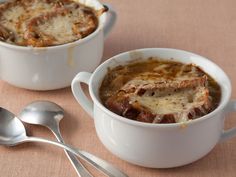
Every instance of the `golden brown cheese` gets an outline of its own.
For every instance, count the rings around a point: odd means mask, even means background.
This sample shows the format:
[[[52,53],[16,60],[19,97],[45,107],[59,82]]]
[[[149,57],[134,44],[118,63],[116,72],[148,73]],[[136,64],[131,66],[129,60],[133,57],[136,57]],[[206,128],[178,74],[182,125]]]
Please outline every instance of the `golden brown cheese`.
[[[144,122],[157,123],[171,123],[182,122],[200,117],[210,112],[216,108],[220,100],[220,94],[221,94],[219,85],[208,75],[198,67],[192,64],[186,64],[170,61],[154,59],[153,58],[146,61],[131,63],[123,66],[119,66],[109,70],[102,83],[100,90],[100,96],[102,101],[106,106],[107,108],[116,113],[127,118]]]
[[[40,47],[58,45],[63,44],[77,40],[85,37],[95,31],[98,25],[98,17],[99,13],[93,9],[84,5],[71,0],[14,0],[16,1],[7,2],[0,5],[0,40],[10,43],[19,45],[28,46],[33,46]],[[103,12],[107,9],[105,9],[101,12]]]

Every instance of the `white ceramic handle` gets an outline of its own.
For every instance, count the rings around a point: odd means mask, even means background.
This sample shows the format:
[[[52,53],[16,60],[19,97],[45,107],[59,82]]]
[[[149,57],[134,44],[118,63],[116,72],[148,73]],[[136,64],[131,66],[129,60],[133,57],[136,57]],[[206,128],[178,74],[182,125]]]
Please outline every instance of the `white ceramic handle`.
[[[89,86],[90,78],[92,74],[87,72],[79,72],[72,81],[71,88],[72,88],[72,92],[77,101],[88,114],[93,118],[93,104],[84,93],[83,88],[82,90],[80,82],[88,84]]]
[[[106,14],[107,14],[106,19],[106,21],[104,25],[104,37],[106,38],[109,33],[112,29],[115,23],[117,18],[117,14],[115,10],[108,4],[104,4],[104,6],[107,6],[109,10],[108,11]]]
[[[223,131],[221,136],[220,141],[224,141],[233,137],[236,136],[236,127],[232,128],[228,130],[225,130]],[[234,100],[233,100],[229,102],[226,108],[226,113],[233,112],[235,112],[236,110],[236,101]]]

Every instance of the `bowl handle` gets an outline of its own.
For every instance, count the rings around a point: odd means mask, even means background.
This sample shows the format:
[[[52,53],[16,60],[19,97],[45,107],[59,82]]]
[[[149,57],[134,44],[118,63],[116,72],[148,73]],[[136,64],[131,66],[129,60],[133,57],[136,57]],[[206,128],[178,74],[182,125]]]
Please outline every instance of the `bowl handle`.
[[[72,81],[71,86],[72,92],[77,101],[88,114],[93,118],[93,105],[92,101],[88,99],[88,98],[85,94],[82,88],[81,87],[81,82],[86,84],[89,85],[90,79],[92,74],[87,72],[81,72],[77,74]]]
[[[106,38],[108,34],[109,34],[113,27],[115,23],[117,18],[117,14],[115,10],[108,4],[105,4],[103,5],[109,9],[107,13],[105,14],[107,14],[106,18],[107,18],[105,23],[104,26],[104,37]]]
[[[228,130],[224,130],[221,135],[220,141],[224,141],[233,137],[236,136],[236,127],[232,128]],[[226,113],[235,112],[236,110],[236,100],[231,100],[226,107]]]

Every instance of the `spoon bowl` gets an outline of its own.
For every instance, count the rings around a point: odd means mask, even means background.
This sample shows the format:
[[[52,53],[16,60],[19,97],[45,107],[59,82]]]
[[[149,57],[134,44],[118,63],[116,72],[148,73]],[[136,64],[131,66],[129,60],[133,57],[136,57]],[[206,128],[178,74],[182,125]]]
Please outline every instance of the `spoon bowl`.
[[[0,144],[3,145],[12,146],[21,143],[27,137],[26,135],[26,131],[21,121],[12,113],[3,108],[0,108]]]
[[[53,127],[51,126],[56,126],[61,121],[64,116],[64,110],[58,105],[52,102],[48,101],[36,101],[27,105],[22,111],[19,116],[22,121],[30,124],[39,125],[45,126],[51,129]]]

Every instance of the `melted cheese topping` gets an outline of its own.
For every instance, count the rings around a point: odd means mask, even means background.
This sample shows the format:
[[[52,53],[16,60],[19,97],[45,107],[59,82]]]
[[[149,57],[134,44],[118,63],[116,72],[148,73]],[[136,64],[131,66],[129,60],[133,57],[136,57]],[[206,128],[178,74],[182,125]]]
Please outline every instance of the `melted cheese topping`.
[[[104,79],[100,88],[100,97],[103,103],[112,111],[120,115],[131,119],[145,122],[160,123],[166,123],[183,122],[203,116],[216,108],[220,100],[220,87],[211,77],[198,67],[192,64],[186,64],[165,60],[150,58],[149,60],[131,63],[123,66],[118,66],[112,69],[109,69],[107,74]]]
[[[151,96],[147,94],[145,94],[142,96],[135,95],[135,94],[130,96],[131,103],[133,102],[137,102],[141,105],[145,107],[150,109],[153,114],[174,114],[182,112],[189,112],[190,108],[196,107],[203,104],[204,100],[197,100],[200,98],[205,94],[205,91],[203,87],[201,87],[197,89],[193,89],[181,90],[177,92],[165,92],[164,94],[158,93],[158,95],[163,95],[161,96],[157,96],[155,95]]]
[[[85,37],[94,31],[97,27],[97,18],[95,10],[71,0],[14,0],[16,1],[0,4],[0,25],[6,29],[3,31],[8,31],[12,34],[10,35],[1,36],[1,30],[0,33],[0,39],[5,41],[9,43],[20,45],[30,45],[39,47],[44,46],[58,45],[74,41]],[[4,38],[7,36],[11,36],[11,38]],[[60,11],[64,11],[63,15]]]
[[[21,1],[11,2],[1,5],[0,11],[1,10],[3,11],[2,12],[0,17],[1,23],[5,28],[9,30],[15,35],[14,42],[19,45],[25,41],[24,37],[24,33],[26,30],[26,24],[34,17],[45,12],[49,12],[53,7],[52,5],[40,0],[31,1],[29,0],[24,0],[26,1]],[[12,43],[13,41],[6,39],[6,42]]]
[[[56,16],[56,17],[51,19],[45,23],[39,26],[38,29],[40,31],[43,33],[48,34],[46,35],[52,34],[52,35],[55,39],[55,43],[59,44],[64,43],[71,41],[73,41],[75,38],[72,28],[73,23],[71,21],[70,16]],[[52,33],[53,30],[53,35]]]

